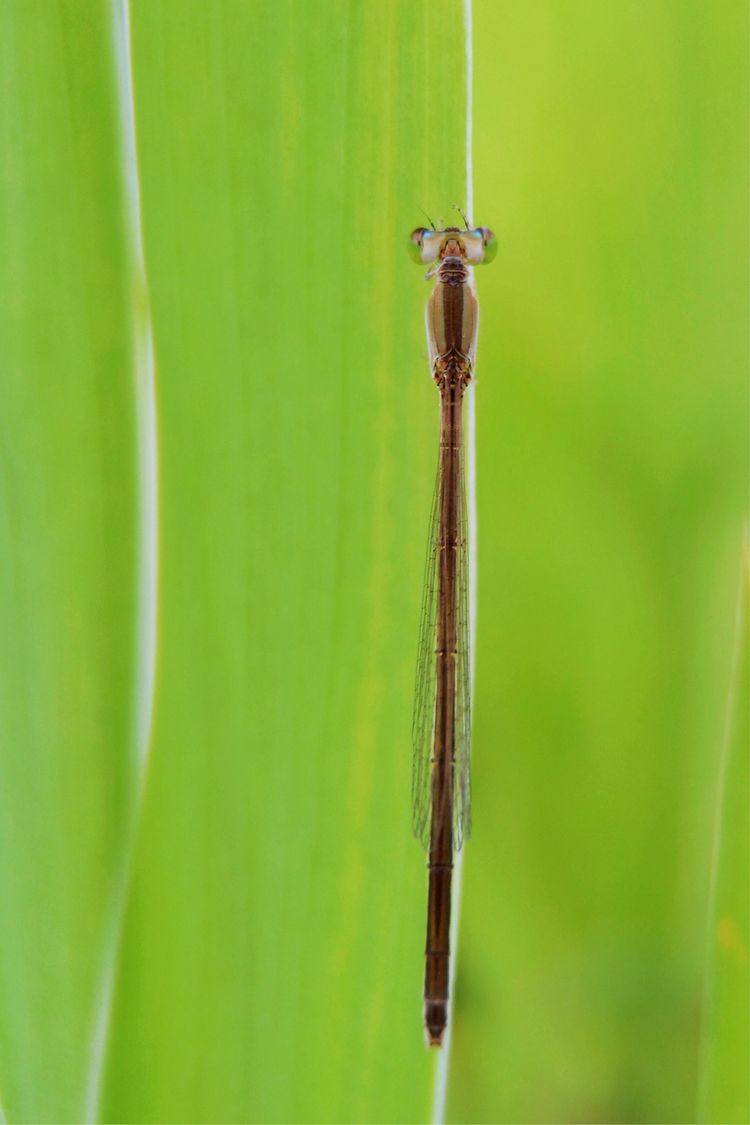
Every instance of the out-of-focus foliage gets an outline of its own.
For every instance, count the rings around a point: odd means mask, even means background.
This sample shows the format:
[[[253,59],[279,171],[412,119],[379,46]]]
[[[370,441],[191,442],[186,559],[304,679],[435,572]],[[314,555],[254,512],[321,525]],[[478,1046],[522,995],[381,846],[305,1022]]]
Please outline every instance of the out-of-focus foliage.
[[[480,278],[483,315],[478,378],[479,607],[474,758],[475,832],[466,864],[451,1112],[453,1121],[689,1121],[695,1118],[713,816],[732,660],[737,577],[747,499],[747,13],[738,3],[500,3],[476,2],[475,164],[477,217],[498,228],[499,258]],[[736,838],[747,840],[747,790],[736,796]],[[747,868],[734,868],[738,896],[746,894]],[[737,948],[749,948],[738,916]]]

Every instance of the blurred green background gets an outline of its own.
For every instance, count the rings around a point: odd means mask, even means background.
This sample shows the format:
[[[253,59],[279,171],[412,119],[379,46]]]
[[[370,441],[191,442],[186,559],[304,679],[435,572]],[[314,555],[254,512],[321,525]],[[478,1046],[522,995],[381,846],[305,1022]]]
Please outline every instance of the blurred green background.
[[[427,374],[422,312],[428,289],[402,249],[412,227],[466,200],[465,10],[458,0],[298,3],[243,0],[7,0],[0,8],[0,1018],[0,1102],[7,1121],[408,1122],[432,1119],[436,1061],[423,1047],[420,1023],[425,860],[409,834],[410,710],[424,543],[436,452],[437,398]],[[476,277],[482,305],[477,388],[479,587],[474,746],[474,837],[467,848],[446,1120],[458,1122],[740,1122],[748,1120],[747,554],[747,14],[742,2],[474,0],[474,219],[496,229],[499,257]]]

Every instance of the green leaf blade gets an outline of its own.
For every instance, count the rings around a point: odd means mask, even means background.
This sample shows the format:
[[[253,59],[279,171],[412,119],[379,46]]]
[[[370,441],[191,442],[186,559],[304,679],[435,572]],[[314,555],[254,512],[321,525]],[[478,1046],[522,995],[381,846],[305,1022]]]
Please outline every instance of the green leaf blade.
[[[9,1120],[80,1120],[83,1114],[112,898],[132,793],[136,578],[135,434],[130,280],[109,5],[10,3],[0,14],[3,86],[0,125],[0,236],[4,248],[0,268],[0,425],[2,433],[0,544],[4,575],[0,588],[0,895],[4,930],[0,956],[0,1091]]]
[[[424,209],[444,211],[465,193],[462,12],[456,3],[367,6],[133,4],[134,83],[145,249],[156,354],[161,512],[159,655],[155,734],[117,987],[103,1107],[105,1120],[401,1120],[429,1114],[433,1061],[422,1043],[420,1002],[425,898],[424,859],[409,832],[410,714],[424,539],[437,443],[437,399],[428,374],[423,333],[425,286],[403,247]],[[457,85],[435,84],[433,62],[447,41],[455,47]]]

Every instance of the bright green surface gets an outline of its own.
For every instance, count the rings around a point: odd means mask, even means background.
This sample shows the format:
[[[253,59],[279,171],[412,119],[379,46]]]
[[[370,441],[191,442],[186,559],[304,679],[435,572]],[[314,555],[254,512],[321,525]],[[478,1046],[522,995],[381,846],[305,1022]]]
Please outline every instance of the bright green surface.
[[[107,5],[17,0],[0,6],[0,616],[0,1099],[10,1120],[81,1121],[105,932],[128,801],[134,642],[135,509],[133,396],[130,348],[131,334],[115,101]]]
[[[423,551],[435,460],[437,397],[427,375],[421,311],[428,291],[403,249],[410,228],[465,200],[463,3],[134,0],[132,50],[145,249],[156,363],[160,551],[156,723],[124,917],[98,1114],[105,1121],[417,1122],[429,1119],[434,1068],[419,1031],[425,888],[421,852],[409,835],[410,709]],[[732,664],[738,562],[746,504],[746,17],[741,3],[475,0],[475,218],[499,233],[498,259],[477,274],[482,306],[477,393],[480,573],[475,732],[475,832],[466,859],[449,1119],[458,1122],[742,1121],[747,957],[746,696],[734,693],[714,902],[708,903],[716,795],[730,682],[744,683],[743,661]],[[136,532],[132,265],[128,254],[110,6],[89,1],[15,0],[0,7],[0,1101],[10,1121],[80,1120],[94,1064],[92,1041],[107,923],[128,837],[136,669]]]
[[[463,195],[463,105],[432,89],[429,60],[446,34],[462,39],[457,4],[324,5],[300,23],[295,3],[148,3],[133,5],[133,51],[145,241],[157,367],[162,552],[157,713],[150,774],[127,919],[103,1109],[106,1120],[386,1121],[424,1118],[429,1109],[432,1067],[419,1033],[424,860],[409,834],[409,728],[420,575],[433,470],[437,401],[426,370],[421,311],[427,288],[404,252],[406,236],[425,208]],[[459,160],[432,165],[425,138],[439,133]]]

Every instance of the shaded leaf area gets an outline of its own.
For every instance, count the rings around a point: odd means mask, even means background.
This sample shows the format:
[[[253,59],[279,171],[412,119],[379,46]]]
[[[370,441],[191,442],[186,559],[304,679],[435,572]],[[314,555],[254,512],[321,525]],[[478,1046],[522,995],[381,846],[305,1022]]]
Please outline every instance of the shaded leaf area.
[[[481,277],[482,321],[478,367],[479,619],[473,756],[474,831],[466,859],[450,1120],[484,1122],[595,1121],[685,1122],[695,1115],[702,985],[717,754],[722,735],[734,620],[737,551],[747,500],[746,181],[745,13],[734,3],[533,4],[478,3],[476,7],[476,217],[499,231],[499,258]]]
[[[11,2],[0,8],[0,508],[0,1098],[11,1121],[81,1121],[84,1109],[104,949],[131,790],[136,558],[134,392],[132,383],[130,269],[126,243],[109,4]]]
[[[427,291],[404,249],[421,207],[443,213],[464,195],[463,30],[456,2],[374,5],[266,3],[149,3],[132,4],[133,58],[146,257],[156,351],[161,515],[158,685],[154,743],[119,970],[102,1113],[110,1121],[423,1121],[430,1110],[432,1062],[423,1045],[420,1021],[425,884],[423,855],[409,833],[410,722],[423,549],[437,447],[437,397],[428,377],[422,307]],[[452,43],[456,81],[436,82],[435,61]]]

